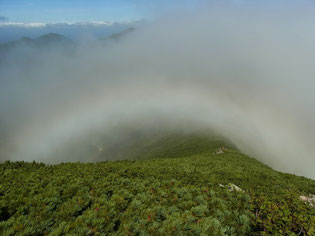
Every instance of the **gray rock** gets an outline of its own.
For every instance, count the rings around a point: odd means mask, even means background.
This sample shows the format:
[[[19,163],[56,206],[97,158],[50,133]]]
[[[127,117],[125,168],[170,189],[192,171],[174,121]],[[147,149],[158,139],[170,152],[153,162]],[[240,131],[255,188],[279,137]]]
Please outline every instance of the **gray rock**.
[[[306,203],[307,203],[312,207],[314,207],[315,205],[315,195],[311,194],[307,196],[305,196],[301,195],[299,198]]]
[[[219,184],[220,187],[226,188],[230,191],[233,192],[231,191],[244,192],[241,188],[235,185],[236,184],[228,183],[230,184],[226,185]]]

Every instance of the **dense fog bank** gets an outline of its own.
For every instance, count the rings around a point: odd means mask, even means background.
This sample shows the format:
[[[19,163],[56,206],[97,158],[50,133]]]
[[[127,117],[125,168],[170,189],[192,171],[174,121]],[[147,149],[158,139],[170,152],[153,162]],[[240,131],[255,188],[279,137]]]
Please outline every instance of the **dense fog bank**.
[[[75,52],[68,54],[58,50],[45,50],[23,46],[13,49],[0,63],[0,160],[35,160],[53,163],[57,152],[66,161],[75,161],[67,149],[67,155],[60,154],[68,143],[74,143],[83,137],[89,147],[97,143],[102,134],[114,133],[124,124],[150,132],[165,127],[184,129],[193,133],[211,130],[229,139],[242,151],[253,156],[276,169],[314,178],[315,154],[315,52],[314,3],[310,2],[290,3],[281,9],[276,6],[255,7],[251,5],[213,4],[205,5],[201,8],[162,17],[135,30],[118,42],[89,41],[76,46]],[[84,161],[90,161],[87,155]]]

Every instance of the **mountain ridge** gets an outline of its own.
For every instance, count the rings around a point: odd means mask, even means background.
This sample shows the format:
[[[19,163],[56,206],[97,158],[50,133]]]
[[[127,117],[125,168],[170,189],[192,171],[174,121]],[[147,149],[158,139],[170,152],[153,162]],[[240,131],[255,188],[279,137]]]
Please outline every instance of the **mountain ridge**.
[[[190,139],[179,136],[175,142],[174,136],[141,146],[147,150],[137,152],[139,156],[132,160],[111,161],[91,163],[64,163],[53,165],[46,165],[42,163],[8,162],[0,164],[1,184],[0,193],[0,209],[2,216],[0,223],[0,232],[8,235],[30,233],[35,234],[44,232],[51,235],[69,234],[84,235],[92,234],[99,235],[142,235],[151,233],[155,235],[255,235],[294,234],[313,235],[315,231],[315,208],[300,198],[315,193],[315,181],[310,179],[276,171],[266,165],[231,148],[222,148],[222,143],[216,142],[208,144],[209,140],[202,137]],[[15,199],[16,194],[23,194],[24,199]],[[222,152],[214,152],[215,148],[220,148]],[[144,159],[141,155],[147,155]]]

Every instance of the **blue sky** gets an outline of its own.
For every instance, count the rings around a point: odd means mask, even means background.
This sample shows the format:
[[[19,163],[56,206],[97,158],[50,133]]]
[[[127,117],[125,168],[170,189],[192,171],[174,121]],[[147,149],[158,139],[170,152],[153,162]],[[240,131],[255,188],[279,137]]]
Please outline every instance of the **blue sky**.
[[[124,21],[145,19],[149,19],[162,12],[162,13],[172,8],[181,7],[190,7],[196,4],[196,2],[200,2],[200,0],[193,1],[185,0],[161,0],[157,1],[151,0],[0,0],[0,16],[7,18],[7,21],[14,22],[21,22],[25,23],[32,22],[55,23],[62,23],[66,22],[70,23],[79,22],[102,21]]]
[[[6,17],[9,22],[32,22],[55,23],[68,22],[72,23],[76,22],[99,21],[120,21],[137,20],[148,17],[145,9],[141,7],[140,1],[114,0],[0,0],[0,16]]]

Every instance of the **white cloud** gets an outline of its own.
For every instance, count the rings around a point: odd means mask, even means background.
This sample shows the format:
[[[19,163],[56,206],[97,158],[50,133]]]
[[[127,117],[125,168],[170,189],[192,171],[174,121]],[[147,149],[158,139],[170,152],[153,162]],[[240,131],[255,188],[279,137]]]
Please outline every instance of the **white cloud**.
[[[37,27],[35,28],[40,27],[44,27],[47,25],[44,23],[39,23],[35,22],[29,23],[13,22],[0,22],[0,27],[21,27],[32,28]]]
[[[60,23],[51,23],[31,22],[27,22],[29,23],[21,22],[0,22],[0,27],[22,27],[26,28],[53,27],[82,27],[80,26],[89,27],[99,27],[117,25],[122,25],[135,24],[142,21],[138,20],[140,21],[124,21],[120,22],[106,21],[100,21],[86,22],[66,23],[68,22]]]

